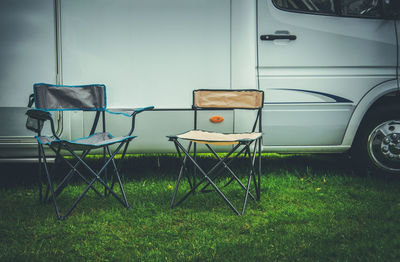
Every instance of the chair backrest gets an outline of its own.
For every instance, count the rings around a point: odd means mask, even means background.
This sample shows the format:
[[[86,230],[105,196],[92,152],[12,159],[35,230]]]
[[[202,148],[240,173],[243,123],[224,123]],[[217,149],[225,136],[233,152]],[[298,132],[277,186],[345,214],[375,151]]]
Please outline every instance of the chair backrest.
[[[250,89],[244,90],[233,90],[229,89],[225,90],[220,90],[201,89],[193,91],[193,108],[196,109],[259,109],[263,107],[264,99],[264,91]]]
[[[37,109],[42,109],[48,111],[80,110],[97,111],[104,111],[106,108],[106,94],[105,85],[99,84],[75,86],[55,85],[40,83],[34,85],[34,93],[35,105]]]
[[[264,92],[259,90],[251,89],[236,90],[226,89],[199,89],[193,91],[193,104],[192,106],[194,110],[194,128],[197,129],[197,109],[216,110],[222,110],[243,109],[258,110],[257,115],[252,130],[254,132],[258,124],[258,131],[262,133],[262,127],[261,118],[262,110],[264,102]]]

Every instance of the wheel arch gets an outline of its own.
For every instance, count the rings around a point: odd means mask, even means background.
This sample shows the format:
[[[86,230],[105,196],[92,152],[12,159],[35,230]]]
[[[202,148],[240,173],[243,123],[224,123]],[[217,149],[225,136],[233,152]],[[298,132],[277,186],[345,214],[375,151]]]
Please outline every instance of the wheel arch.
[[[354,110],[349,123],[346,130],[343,140],[342,145],[346,145],[351,146],[353,143],[359,128],[365,119],[368,113],[372,111],[378,107],[392,103],[398,103],[400,107],[400,100],[399,91],[396,78],[380,84],[371,89],[359,102],[356,106]]]

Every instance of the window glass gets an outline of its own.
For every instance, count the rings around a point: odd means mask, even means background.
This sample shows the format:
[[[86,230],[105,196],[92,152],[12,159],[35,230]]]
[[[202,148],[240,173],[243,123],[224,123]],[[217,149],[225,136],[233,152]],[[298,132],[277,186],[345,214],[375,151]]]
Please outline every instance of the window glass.
[[[370,17],[380,17],[381,15],[381,6],[379,2],[379,0],[341,0],[341,14],[345,16],[349,16]]]
[[[278,7],[290,11],[306,12],[310,13],[323,14],[335,14],[343,16],[368,17],[377,18],[382,17],[382,0],[273,0],[274,4]],[[336,6],[340,4],[340,7]]]
[[[335,13],[334,4],[334,0],[273,0],[275,4],[279,7],[290,10],[297,11],[308,12],[326,14],[331,14]]]

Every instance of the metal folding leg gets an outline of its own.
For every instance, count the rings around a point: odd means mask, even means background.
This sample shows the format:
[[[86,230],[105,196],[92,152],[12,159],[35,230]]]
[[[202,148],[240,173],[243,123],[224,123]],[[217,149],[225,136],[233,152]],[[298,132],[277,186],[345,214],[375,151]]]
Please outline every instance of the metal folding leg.
[[[76,174],[87,184],[91,183],[89,182],[81,172],[77,169],[80,165],[81,164],[78,160],[73,164],[72,164],[66,159],[59,154],[59,153],[61,146],[61,144],[57,150],[56,150],[51,145],[50,147],[56,154],[56,161],[59,159],[63,160],[71,169],[68,173],[59,184],[55,190],[54,190],[56,198],[62,192],[74,175],[75,174]],[[81,154],[81,158],[83,159],[89,154],[90,150],[86,150]],[[92,187],[93,191],[101,197],[103,195],[97,191],[94,187]],[[46,191],[46,198],[48,196]]]
[[[182,163],[179,173],[176,186],[175,187],[173,195],[170,206],[172,207],[173,209],[176,196],[180,183],[183,174],[184,174],[186,167],[187,155],[186,155],[182,158],[182,156],[181,151],[177,145],[178,144],[175,144],[176,148],[177,151],[180,159],[182,159]],[[186,174],[190,188],[192,189],[195,182],[194,180],[193,185],[187,173]],[[192,145],[192,142],[190,142],[187,151],[191,152],[190,151]]]
[[[80,158],[68,145],[64,144],[63,143],[63,147],[71,153],[78,161],[73,165],[63,158],[68,165],[72,168],[61,183],[62,189],[56,188],[60,190],[60,192],[55,192],[53,182],[51,179],[51,174],[49,170],[48,165],[46,161],[46,156],[43,147],[43,145],[39,144],[40,156],[42,160],[43,158],[43,163],[49,190],[50,188],[50,197],[52,200],[56,210],[57,217],[62,220],[69,216],[73,210],[80,201],[86,194],[91,187],[98,195],[103,196],[92,186],[96,181],[100,182],[104,187],[106,191],[113,195],[119,202],[127,208],[130,208],[120,177],[116,164],[114,160],[115,155],[119,152],[123,145],[130,141],[122,142],[112,154],[110,150],[107,145],[106,148],[109,156],[100,170],[96,173],[83,159],[86,155],[85,151]],[[74,174],[77,174],[84,179],[87,184],[86,188],[84,190],[65,214],[66,215],[61,215],[59,209],[56,198],[61,191],[66,185],[66,184]],[[114,192],[100,176],[105,170],[110,163],[112,163],[114,167],[114,175],[118,181],[123,200]],[[81,164],[93,177],[91,181],[86,180],[80,172],[75,169]]]
[[[54,191],[52,182],[48,168],[47,162],[44,150],[42,145],[40,143],[39,147],[41,155],[43,162],[44,167],[48,185],[49,190],[50,188],[51,193],[51,197],[53,201],[54,207],[55,205],[55,209],[58,219],[64,220],[63,219],[65,218],[60,215],[60,214],[56,199]],[[40,165],[43,163],[41,162],[38,164]]]
[[[237,181],[240,186],[244,189],[246,190],[246,188],[241,181],[236,175],[229,167],[228,164],[232,162],[233,161],[229,161],[229,163],[227,163],[223,162],[224,167],[220,169],[219,171],[225,170],[223,168],[224,168],[229,172],[232,177],[230,181],[226,184],[223,186],[225,187],[231,183],[233,181]],[[218,160],[222,161],[222,160],[218,154],[207,144],[206,145],[207,147],[213,154]],[[203,187],[201,191],[205,192],[204,189],[211,184],[208,183],[207,185]],[[247,146],[246,146],[238,153],[240,153],[246,150],[247,148]],[[254,200],[255,200],[254,196],[249,192],[250,197]],[[217,172],[213,179],[213,180],[218,176],[220,172]],[[237,155],[233,158],[235,159],[240,155]]]
[[[177,182],[171,202],[171,208],[175,207],[181,203],[201,185],[206,182],[208,182],[206,186],[211,185],[215,190],[232,210],[238,215],[244,214],[247,202],[247,199],[249,195],[255,200],[254,196],[250,192],[251,179],[254,178],[254,183],[257,183],[257,180],[253,177],[255,176],[254,167],[251,170],[248,179],[247,186],[243,185],[243,184],[240,180],[228,166],[226,161],[239,147],[243,145],[246,149],[239,152],[245,151],[249,156],[250,165],[254,163],[251,156],[250,147],[251,142],[243,143],[239,143],[223,158],[219,157],[217,153],[213,149],[207,145],[210,150],[216,157],[218,161],[207,173],[199,166],[197,162],[190,154],[190,145],[187,151],[175,138],[171,138],[175,145],[177,149],[179,156],[182,151],[185,155],[184,159],[183,157],[181,168],[178,177]],[[234,178],[245,191],[245,196],[244,196],[242,209],[240,213],[228,199],[220,190],[214,182],[213,180],[217,177],[220,170],[219,169],[221,166],[226,169],[229,173]],[[203,176],[203,177],[199,182],[194,184],[188,192],[175,204],[176,197],[183,174],[183,170],[185,167],[187,159],[189,159],[193,163],[195,167]],[[258,184],[254,186],[258,188]],[[258,197],[258,193],[256,189],[257,195]],[[255,156],[255,153],[252,154]]]
[[[120,159],[116,165],[115,167],[114,165],[115,170],[121,170],[123,161],[125,157],[127,149],[129,145],[130,141],[127,141],[125,144],[123,152]],[[115,176],[112,176],[112,177],[111,187],[109,188],[113,189],[115,182]],[[111,195],[110,194],[109,191],[106,195],[107,196]]]

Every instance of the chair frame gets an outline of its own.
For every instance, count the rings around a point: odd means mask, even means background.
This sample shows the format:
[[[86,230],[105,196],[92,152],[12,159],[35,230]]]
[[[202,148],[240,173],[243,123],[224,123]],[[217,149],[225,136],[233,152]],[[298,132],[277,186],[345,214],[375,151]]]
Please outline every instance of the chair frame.
[[[209,145],[213,142],[208,143],[202,142],[206,147],[216,158],[219,161],[206,172],[197,162],[197,142],[190,140],[187,149],[179,142],[179,137],[177,136],[168,136],[169,140],[173,142],[181,161],[181,165],[173,195],[171,200],[170,207],[173,208],[179,205],[190,195],[195,193],[197,188],[207,182],[199,191],[205,193],[211,191],[205,189],[211,185],[214,189],[237,216],[245,213],[248,197],[249,196],[256,201],[260,201],[261,195],[261,164],[262,136],[253,140],[241,140],[229,151],[227,155],[221,158],[215,150]],[[253,125],[252,132],[255,132],[258,126],[258,132],[262,133],[262,106],[264,102],[264,95],[263,91],[250,89],[243,90],[205,89],[193,90],[194,126],[194,130],[198,130],[198,111],[207,110],[232,110],[236,109],[251,110],[257,110],[257,115]],[[234,107],[225,108],[201,107],[195,106],[195,91],[256,91],[262,93],[262,104],[259,108],[253,109]],[[214,182],[215,179],[220,176],[221,170],[226,170],[232,177],[223,187],[228,186],[231,182],[236,181],[245,192],[243,199],[243,203],[241,212],[236,208]],[[243,154],[243,152],[249,164],[250,170],[246,186],[241,181],[229,167],[229,164]],[[179,188],[180,183],[183,178],[184,173],[188,181],[190,189],[181,199],[176,202],[176,198]],[[191,177],[188,173],[187,165],[188,160],[195,166]],[[256,198],[250,191],[251,180],[253,179],[254,188],[256,193]],[[197,170],[202,176],[201,180],[196,183]],[[193,145],[193,152],[191,156],[190,152]],[[257,160],[258,168],[256,168],[256,158]],[[254,144],[253,150],[250,148]],[[239,152],[234,155],[237,150]]]
[[[97,180],[104,188],[104,198],[112,194],[122,205],[128,209],[130,208],[119,172],[129,144],[136,136],[131,136],[135,128],[135,121],[136,115],[144,111],[151,110],[155,107],[147,107],[136,110],[130,115],[123,113],[116,113],[108,111],[104,106],[104,109],[96,110],[86,110],[82,109],[78,111],[97,111],[89,134],[91,137],[95,132],[99,124],[100,116],[102,121],[102,132],[106,133],[106,126],[105,115],[106,111],[115,114],[120,114],[131,117],[131,127],[126,139],[111,144],[107,144],[81,150],[75,150],[67,143],[71,141],[61,140],[55,130],[55,126],[54,121],[49,111],[64,111],[59,109],[55,110],[49,109],[45,110],[41,109],[29,109],[26,113],[31,119],[35,119],[39,128],[34,130],[37,134],[38,146],[38,171],[39,201],[45,203],[52,201],[54,205],[57,217],[60,221],[66,219],[85,195],[91,189],[99,196],[103,196],[93,185]],[[83,191],[68,210],[62,215],[56,198],[61,194],[73,177],[77,177],[81,178],[87,185]],[[50,126],[52,135],[57,141],[56,147],[52,143],[48,144],[49,148],[55,153],[55,162],[52,170],[50,170],[49,165],[43,143],[39,142],[44,121],[50,121]],[[97,173],[84,161],[92,149],[103,148],[103,165]],[[71,169],[57,186],[55,189],[54,185],[54,179],[56,172],[56,166],[61,160],[67,164]],[[109,187],[109,175],[106,167],[112,163],[114,174],[113,178]],[[65,150],[73,156],[75,161],[72,163],[61,154],[61,150]],[[91,175],[92,179],[87,179],[78,169],[81,165]],[[117,181],[122,195],[121,197],[112,189]],[[123,151],[120,160],[116,163],[115,157],[123,147]],[[44,176],[47,184],[45,196],[43,196],[43,184]],[[35,97],[31,95],[28,107],[31,107],[34,102]],[[112,153],[109,145],[120,143]],[[82,151],[80,156],[74,151]]]

